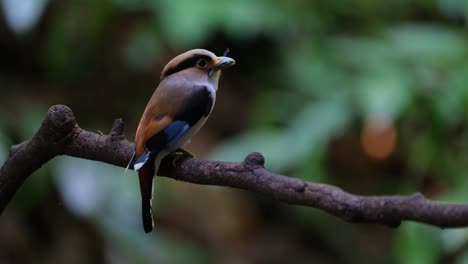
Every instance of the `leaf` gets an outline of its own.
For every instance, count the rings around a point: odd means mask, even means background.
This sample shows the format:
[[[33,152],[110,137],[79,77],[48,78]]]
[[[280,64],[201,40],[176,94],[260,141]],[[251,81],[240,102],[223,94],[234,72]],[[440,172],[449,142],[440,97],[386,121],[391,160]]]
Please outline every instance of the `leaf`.
[[[385,115],[396,118],[403,113],[410,103],[413,95],[413,90],[411,89],[409,80],[406,78],[405,74],[389,67],[386,71],[372,72],[358,79],[357,90],[356,95],[365,115],[385,114]]]
[[[405,223],[397,229],[397,234],[394,240],[394,253],[398,263],[405,264],[410,264],[421,263],[427,264],[438,263],[438,258],[442,251],[440,237],[440,231],[425,225],[414,223]]]
[[[157,34],[147,25],[137,28],[131,35],[126,46],[124,56],[125,54],[125,60],[128,65],[136,71],[149,69],[152,65],[158,58],[161,52],[160,41]]]
[[[459,34],[455,31],[443,26],[426,24],[408,24],[392,28],[387,31],[387,36],[402,59],[407,60],[413,60],[418,63],[422,64],[429,63],[447,63],[452,60],[457,60],[466,54],[466,44],[461,34]]]

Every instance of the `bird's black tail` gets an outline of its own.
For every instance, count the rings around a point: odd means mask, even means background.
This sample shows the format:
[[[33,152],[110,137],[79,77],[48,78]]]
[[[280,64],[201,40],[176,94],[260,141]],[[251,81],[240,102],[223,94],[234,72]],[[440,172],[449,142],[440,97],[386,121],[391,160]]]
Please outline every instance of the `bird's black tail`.
[[[142,202],[142,217],[144,229],[147,234],[152,231],[154,224],[152,214],[152,209],[151,205],[152,197],[154,170],[155,171],[153,164],[146,164],[148,165],[143,167],[138,171],[139,177],[140,187]]]

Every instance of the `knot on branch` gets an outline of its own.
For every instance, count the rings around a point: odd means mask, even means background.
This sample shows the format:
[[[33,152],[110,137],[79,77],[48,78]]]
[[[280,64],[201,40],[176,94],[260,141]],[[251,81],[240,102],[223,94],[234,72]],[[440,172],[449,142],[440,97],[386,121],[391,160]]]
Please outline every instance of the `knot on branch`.
[[[47,114],[42,126],[46,126],[48,129],[67,132],[71,131],[75,127],[76,123],[74,114],[70,108],[64,105],[55,105],[50,107]]]
[[[245,158],[243,163],[247,168],[252,169],[263,168],[264,166],[265,161],[264,157],[261,153],[257,152],[252,152]]]
[[[37,134],[46,133],[50,136],[58,137],[71,132],[75,128],[76,124],[75,118],[73,113],[71,109],[64,105],[55,105],[50,107],[44,120]]]
[[[295,192],[300,193],[301,193],[305,192],[307,185],[308,184],[304,181],[302,180],[292,181],[291,187]]]
[[[110,134],[111,141],[115,141],[122,140],[124,137],[123,133],[124,129],[124,123],[122,119],[123,118],[119,118],[114,121]]]
[[[74,131],[77,125],[75,120],[75,116],[70,108],[64,105],[55,105],[50,107],[45,118],[42,123],[34,138],[33,139],[46,143],[47,142],[51,142],[55,143],[60,142]]]
[[[425,196],[421,193],[417,192],[419,193],[417,193],[410,195],[409,199],[415,201],[423,201],[425,200]]]

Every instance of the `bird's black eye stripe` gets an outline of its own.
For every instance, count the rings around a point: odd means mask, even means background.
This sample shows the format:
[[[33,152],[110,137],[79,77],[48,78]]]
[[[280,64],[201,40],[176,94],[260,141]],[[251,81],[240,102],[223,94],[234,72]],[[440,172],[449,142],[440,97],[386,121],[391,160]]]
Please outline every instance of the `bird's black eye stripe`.
[[[195,55],[191,57],[190,57],[176,65],[175,67],[171,68],[170,68],[164,73],[164,77],[166,77],[170,75],[188,68],[194,67],[199,59],[203,58],[208,62],[212,61],[212,58],[206,55]]]

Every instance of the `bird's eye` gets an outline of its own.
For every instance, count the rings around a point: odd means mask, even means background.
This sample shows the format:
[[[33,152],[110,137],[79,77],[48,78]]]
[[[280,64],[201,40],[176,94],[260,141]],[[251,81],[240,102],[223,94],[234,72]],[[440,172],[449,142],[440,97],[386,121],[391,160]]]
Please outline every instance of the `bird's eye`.
[[[206,59],[202,58],[198,60],[196,64],[196,67],[200,69],[203,69],[207,67],[207,63]]]

